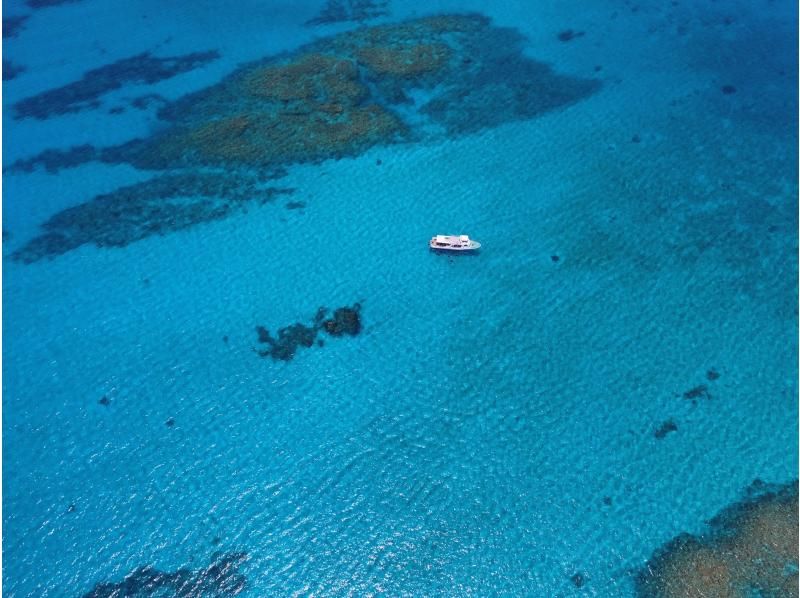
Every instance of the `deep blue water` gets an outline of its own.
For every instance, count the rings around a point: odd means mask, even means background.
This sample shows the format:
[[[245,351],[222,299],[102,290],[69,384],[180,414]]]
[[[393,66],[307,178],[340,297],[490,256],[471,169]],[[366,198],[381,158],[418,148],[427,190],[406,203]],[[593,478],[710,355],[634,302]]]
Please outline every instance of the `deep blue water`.
[[[682,532],[694,533],[757,478],[778,485],[797,478],[797,7],[785,1],[499,2],[448,0],[375,2],[364,20],[326,23],[321,0],[213,2],[4,1],[3,175],[3,587],[7,596],[80,596],[148,564],[165,573],[187,569],[202,582],[194,595],[236,593],[243,595],[420,595],[633,596],[635,575],[655,551]],[[480,13],[494,29],[474,50],[484,63],[464,66],[464,85],[426,112],[417,109],[442,89],[431,85],[396,107],[416,133],[401,143],[378,143],[339,157],[286,163],[284,176],[250,184],[248,176],[274,175],[271,169],[225,169],[225,198],[270,186],[293,191],[212,217],[201,197],[190,214],[152,211],[140,217],[157,232],[127,224],[96,198],[155,176],[134,159],[100,159],[99,151],[168,130],[165,105],[175,120],[196,118],[180,99],[216,85],[239,67],[366,25],[398,23],[430,14]],[[297,322],[309,328],[325,346],[298,347],[289,361],[259,356],[257,325],[276,332]],[[427,240],[434,234],[468,233],[484,244],[478,256],[450,258],[428,252]],[[313,324],[316,311],[359,305],[360,331],[336,336]],[[69,222],[70,241],[44,236],[43,222]],[[189,162],[165,173],[193,176],[207,171]],[[145,201],[166,202],[152,186],[136,188]],[[217,552],[238,567],[211,570]]]

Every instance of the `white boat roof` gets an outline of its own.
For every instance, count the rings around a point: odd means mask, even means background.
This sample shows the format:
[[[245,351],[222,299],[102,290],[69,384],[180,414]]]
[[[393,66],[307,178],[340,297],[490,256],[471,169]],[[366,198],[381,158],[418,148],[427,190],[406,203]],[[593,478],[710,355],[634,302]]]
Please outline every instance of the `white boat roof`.
[[[435,239],[437,243],[438,242],[448,242],[456,240],[463,241],[468,241],[470,240],[468,235],[436,235]]]

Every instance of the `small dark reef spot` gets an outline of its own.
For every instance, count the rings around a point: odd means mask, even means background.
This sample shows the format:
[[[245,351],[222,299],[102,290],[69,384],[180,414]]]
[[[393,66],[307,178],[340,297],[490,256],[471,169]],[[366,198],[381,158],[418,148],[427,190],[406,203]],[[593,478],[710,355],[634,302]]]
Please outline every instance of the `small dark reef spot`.
[[[97,401],[99,404],[105,406],[109,406],[111,402],[107,395],[105,395]]]
[[[720,376],[720,375],[717,371],[713,369],[709,369],[706,374],[706,376],[709,381],[713,381],[717,380]]]
[[[585,575],[582,573],[578,572],[572,575],[570,579],[573,584],[576,588],[582,588],[586,582]]]
[[[707,399],[711,399],[712,397],[709,392],[708,388],[705,384],[701,384],[683,393],[683,398],[688,400],[692,400],[694,401],[701,398]]]
[[[289,202],[285,205],[286,209],[291,210],[296,210],[303,209],[307,206],[305,202],[297,201],[292,201],[290,202]]]
[[[660,425],[654,432],[655,439],[663,439],[668,433],[674,432],[678,430],[677,426],[673,420],[667,420]]]
[[[553,263],[559,262],[560,260],[560,256],[556,255],[551,255],[550,258]]]
[[[172,417],[171,417],[166,420],[165,425],[168,427],[174,427],[175,423],[175,419]]]
[[[734,94],[737,90],[735,86],[729,84],[727,85],[722,86],[721,91],[722,89],[723,94],[728,95]]]
[[[557,35],[558,40],[562,42],[568,42],[576,38],[584,36],[586,32],[580,31],[575,31],[571,29],[566,30],[562,31]]]

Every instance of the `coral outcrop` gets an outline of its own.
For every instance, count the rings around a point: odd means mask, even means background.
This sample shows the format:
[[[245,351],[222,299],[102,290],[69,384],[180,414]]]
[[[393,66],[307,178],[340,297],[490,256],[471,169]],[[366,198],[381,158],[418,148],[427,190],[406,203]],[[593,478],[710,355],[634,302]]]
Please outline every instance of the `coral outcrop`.
[[[642,598],[744,598],[751,596],[798,597],[798,493],[797,480],[784,486],[770,487],[756,480],[744,500],[724,510],[710,521],[708,531],[700,535],[681,534],[657,552],[637,576],[637,594]]]

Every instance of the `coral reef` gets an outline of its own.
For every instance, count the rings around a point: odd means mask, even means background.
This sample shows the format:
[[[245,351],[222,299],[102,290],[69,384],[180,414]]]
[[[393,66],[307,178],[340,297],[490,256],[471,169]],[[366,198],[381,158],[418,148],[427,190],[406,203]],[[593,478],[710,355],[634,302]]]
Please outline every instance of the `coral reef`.
[[[2,20],[2,36],[4,39],[17,37],[18,33],[23,29],[25,23],[29,17],[26,15],[24,16],[16,16],[4,17]]]
[[[388,15],[388,0],[327,0],[324,6],[316,16],[306,22],[307,26],[323,25],[344,22],[358,22],[362,23],[368,20]]]
[[[46,119],[56,115],[80,111],[88,108],[97,107],[102,96],[129,83],[154,83],[202,66],[217,58],[219,54],[215,51],[194,53],[171,57],[154,57],[147,52],[86,72],[81,79],[58,88],[52,89],[17,102],[13,107],[15,118],[27,118]]]
[[[678,430],[676,423],[672,420],[667,420],[660,425],[654,432],[655,439],[662,439],[666,437],[668,433],[674,432]]]
[[[571,29],[566,30],[562,31],[557,35],[557,39],[562,42],[568,42],[576,38],[581,37],[585,35],[585,31],[575,31]]]
[[[24,66],[17,65],[9,61],[4,59],[2,62],[2,81],[8,81],[13,79],[26,70]]]
[[[140,169],[169,171],[169,176],[192,176],[209,168],[223,168],[232,179],[242,173],[241,192],[250,192],[247,177],[256,171],[358,155],[372,146],[412,141],[442,134],[463,135],[516,120],[531,118],[582,99],[601,87],[598,81],[556,75],[549,66],[526,57],[524,36],[512,29],[495,27],[483,15],[437,15],[393,24],[361,28],[318,40],[292,53],[244,65],[217,84],[161,106],[157,114],[160,124],[151,135],[112,147],[77,146],[67,150],[50,150],[14,164],[12,168],[26,170],[41,166],[52,172],[90,160],[130,164]],[[138,187],[135,202],[128,187],[60,213],[42,226],[47,231],[16,254],[24,262],[55,255],[89,242],[102,247],[123,245],[151,234],[161,234],[225,216],[236,202],[166,201],[157,182]],[[43,118],[99,105],[101,96],[129,82],[150,83],[202,65],[218,56],[213,51],[160,59],[145,53],[87,72],[81,80],[23,100],[13,106],[18,117]],[[420,106],[411,99],[422,89],[433,99]],[[134,99],[134,107],[147,107],[153,95]],[[172,193],[171,198],[192,195]],[[143,192],[156,192],[147,199]]]
[[[695,401],[701,398],[708,399],[712,398],[707,385],[702,384],[688,390],[683,393],[683,398],[689,400]]]
[[[643,598],[710,598],[760,596],[798,596],[798,489],[796,480],[784,486],[769,487],[757,480],[748,490],[743,501],[727,508],[709,522],[709,531],[701,535],[682,534],[657,551],[638,575],[636,582],[637,595]]]
[[[26,4],[30,7],[34,9],[44,8],[66,4],[77,3],[83,0],[26,0]]]
[[[585,585],[586,581],[586,576],[582,573],[578,572],[571,576],[570,580],[575,587],[580,589]]]
[[[359,314],[360,310],[360,304],[356,303],[352,308],[347,307],[339,308],[334,311],[333,318],[323,321],[324,330],[329,334],[335,336],[341,336],[345,334],[354,336],[360,332],[361,326]]]
[[[151,566],[144,566],[136,569],[119,582],[99,583],[82,598],[147,598],[155,596],[168,596],[178,598],[190,598],[195,597],[220,598],[237,595],[246,589],[247,579],[239,570],[249,557],[245,552],[223,554],[217,552],[213,555],[211,565],[196,571],[184,568],[171,572],[163,572]]]
[[[218,174],[196,174],[187,173],[161,176],[98,196],[90,201],[58,212],[40,227],[45,231],[12,254],[13,259],[29,263],[48,257],[54,257],[85,244],[93,244],[99,247],[122,247],[149,236],[184,229],[196,224],[221,218],[251,202],[264,203],[272,200],[276,195],[291,193],[291,189],[264,187],[254,178],[246,179],[243,175],[235,177]]]
[[[443,15],[387,25],[358,29],[315,42],[288,56],[246,65],[216,85],[162,107],[158,117],[172,126],[149,138],[113,149],[116,159],[147,169],[165,169],[197,165],[256,166],[312,162],[358,154],[374,145],[398,142],[418,137],[426,128],[403,118],[397,108],[410,109],[409,93],[418,88],[439,90],[427,105],[413,108],[417,111],[414,121],[426,120],[445,126],[450,134],[461,134],[519,119],[529,118],[588,96],[599,88],[599,82],[555,75],[549,67],[524,56],[524,38],[515,30],[493,27],[487,18],[476,15]]]
[[[396,77],[413,78],[439,70],[446,64],[452,53],[450,47],[442,43],[432,44],[412,44],[385,46],[372,46],[361,48],[356,52],[359,62],[365,65],[374,73],[380,76],[388,75]]]
[[[299,322],[280,329],[277,338],[273,337],[265,327],[259,325],[255,328],[259,343],[269,345],[268,349],[255,351],[262,357],[271,357],[275,360],[288,361],[294,358],[297,350],[301,347],[311,348],[315,343],[320,347],[324,346],[324,342],[317,338],[320,331],[324,331],[333,336],[349,335],[354,336],[360,333],[361,329],[360,313],[361,307],[357,302],[353,307],[342,307],[334,310],[333,317],[326,319],[328,310],[323,307],[319,307],[311,327]]]
[[[99,152],[95,147],[89,144],[72,147],[66,150],[54,149],[45,150],[29,158],[17,160],[4,170],[11,172],[17,171],[30,172],[41,166],[49,173],[55,174],[62,169],[74,167],[90,161],[98,159]]]

